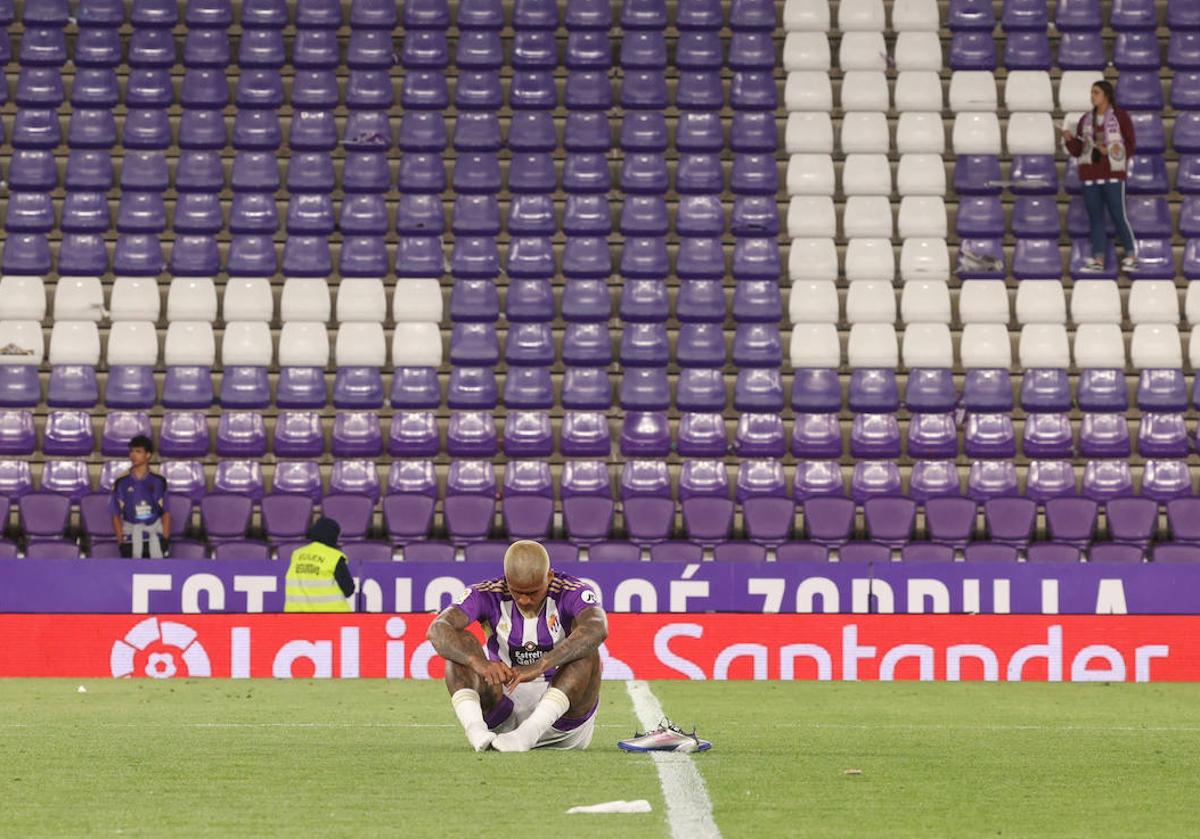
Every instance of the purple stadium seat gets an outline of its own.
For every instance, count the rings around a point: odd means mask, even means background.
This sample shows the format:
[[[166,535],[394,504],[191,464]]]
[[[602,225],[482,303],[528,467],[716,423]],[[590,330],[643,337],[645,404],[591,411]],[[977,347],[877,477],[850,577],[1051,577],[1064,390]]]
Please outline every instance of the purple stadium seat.
[[[72,411],[54,411],[48,414],[42,451],[47,454],[89,454],[94,445],[89,416],[86,412]],[[0,455],[31,455],[36,445],[36,435],[33,413],[29,411],[0,411]]]
[[[1095,536],[1098,512],[1098,506],[1094,500],[1083,498],[1055,498],[1046,502],[1045,506],[1048,529],[1051,536],[1055,541],[1067,543],[1085,550]]]
[[[289,460],[276,462],[272,485],[273,494],[305,495],[315,502],[320,500],[323,491],[321,474],[319,464],[314,461],[294,461]]]
[[[1151,0],[1114,0],[1110,12],[1110,25],[1117,30],[1127,30],[1154,29],[1157,24],[1157,13],[1156,4]]]
[[[43,464],[40,486],[41,492],[55,493],[68,497],[71,502],[77,502],[82,495],[91,491],[91,481],[87,463],[81,460],[68,460],[64,461],[50,460]]]
[[[223,412],[219,420],[216,438],[216,453],[222,457],[263,457],[267,450],[267,439],[264,419],[261,413],[242,411]]]
[[[827,547],[838,547],[851,540],[855,517],[855,503],[848,498],[835,496],[808,498],[803,501],[804,523],[808,538],[814,542]]]
[[[1032,563],[1040,562],[1057,563],[1077,563],[1081,561],[1081,550],[1076,546],[1067,544],[1050,542],[1042,542],[1029,545],[1026,552],[1027,560]]]
[[[1108,535],[1113,542],[1133,545],[1145,550],[1153,538],[1157,529],[1158,513],[1158,502],[1147,498],[1119,498],[1108,501],[1105,506]]]
[[[373,499],[363,495],[338,493],[332,493],[321,499],[321,514],[337,521],[341,527],[341,539],[350,542],[365,540],[373,522],[375,504]]]
[[[1058,29],[1063,31],[1080,30],[1099,30],[1103,24],[1099,0],[1062,0],[1058,5],[1055,17],[1055,24]]]
[[[1023,549],[1031,540],[1036,519],[1036,505],[1032,500],[1014,497],[1002,497],[987,499],[984,504],[984,513],[989,537],[994,542]]]
[[[594,543],[607,537],[612,524],[614,509],[611,482],[607,467],[603,461],[572,461],[563,464],[561,483],[563,514],[567,531],[573,542],[584,544]]]
[[[391,467],[388,478],[388,493],[383,500],[384,522],[392,544],[400,545],[425,539],[431,527],[438,491],[437,478],[431,461],[396,461]]]
[[[1155,562],[1171,563],[1176,562],[1200,562],[1200,546],[1192,544],[1174,543],[1159,543],[1154,547],[1153,558]]]
[[[505,524],[510,538],[524,538],[537,539],[544,538],[549,531],[554,510],[553,485],[548,463],[542,461],[510,461],[505,469],[501,509]]]
[[[264,486],[261,464],[257,461],[245,460],[223,460],[218,463],[214,477],[214,492],[218,493],[243,495],[249,498],[255,504],[262,498]]]
[[[29,543],[25,551],[25,558],[30,559],[78,559],[81,555],[79,547],[72,542],[61,540],[48,540]]]
[[[201,520],[209,542],[216,545],[226,542],[245,539],[249,527],[253,504],[249,496],[222,492],[218,492],[205,496],[200,502]]]
[[[1103,70],[1107,63],[1107,56],[1100,28],[1090,30],[1066,31],[1061,33],[1057,57],[1057,65],[1064,70]]]
[[[172,494],[184,496],[194,501],[202,498],[207,489],[203,464],[197,461],[181,460],[168,460],[161,463],[161,471],[168,484],[168,491]],[[127,467],[121,464],[121,471],[127,471]]]
[[[453,541],[459,543],[479,541],[486,538],[492,527],[495,510],[497,487],[494,471],[490,461],[456,460],[451,463],[443,505],[447,528]]]
[[[1009,33],[1005,42],[1004,63],[1007,70],[1050,70],[1052,62],[1049,39],[1045,31],[1024,31]]]
[[[959,549],[966,548],[974,533],[977,511],[977,505],[971,500],[959,497],[929,498],[924,504],[926,528],[930,541]]]
[[[908,498],[894,497],[876,497],[867,499],[864,503],[864,512],[869,539],[892,548],[901,548],[911,539],[916,517],[916,503]]]
[[[708,546],[728,537],[733,517],[734,505],[729,496],[728,478],[722,460],[689,460],[684,462],[680,478],[679,491],[685,528],[689,537],[701,545]]]
[[[650,546],[650,560],[656,562],[699,562],[703,557],[703,546],[691,541],[665,541]]]
[[[307,529],[311,522],[314,507],[312,499],[301,495],[281,494],[272,493],[265,496],[262,501],[262,511],[263,529],[271,545],[278,545],[288,542],[305,542]]]
[[[974,542],[965,547],[965,559],[969,562],[1016,562],[1018,558],[1018,550],[1015,546],[999,544],[992,542]]]
[[[270,546],[263,542],[246,539],[236,539],[228,541],[219,542],[214,545],[213,558],[217,560],[233,559],[240,560],[251,560],[258,561],[270,559]]]
[[[21,530],[30,544],[40,541],[63,539],[68,525],[72,500],[67,496],[53,492],[43,491],[23,495],[17,502]]]
[[[631,539],[639,544],[646,545],[661,541],[669,537],[674,520],[675,504],[671,494],[671,484],[665,461],[629,460],[624,463],[621,479],[621,495],[625,525]]]
[[[127,454],[129,441],[137,435],[151,436],[150,415],[145,412],[112,411],[105,416],[101,445],[101,453],[106,456],[123,456]],[[72,424],[69,419],[65,431],[68,438],[85,438],[89,443],[91,439],[90,418],[86,413],[77,413]],[[47,438],[49,438],[52,422],[47,423]],[[90,453],[90,445],[85,453]]]
[[[1129,564],[1143,562],[1146,558],[1146,549],[1135,545],[1123,544],[1099,543],[1091,546],[1088,552],[1088,562]]]

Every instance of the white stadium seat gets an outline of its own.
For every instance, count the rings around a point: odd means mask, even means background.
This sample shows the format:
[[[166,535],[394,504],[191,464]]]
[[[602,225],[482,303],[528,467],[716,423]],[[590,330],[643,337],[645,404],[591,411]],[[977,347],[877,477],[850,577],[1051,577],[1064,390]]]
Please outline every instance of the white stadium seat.
[[[940,19],[937,0],[894,0],[891,11],[892,29],[901,33],[913,31],[930,32],[937,32],[940,26]]]
[[[239,321],[225,325],[221,353],[222,364],[226,366],[244,366],[269,367],[272,361],[273,347],[269,324],[264,321]]]
[[[329,364],[330,350],[327,325],[323,322],[313,322],[291,321],[283,324],[280,335],[279,348],[279,363],[281,367],[324,367]]]
[[[906,154],[901,156],[897,172],[897,191],[902,196],[912,195],[945,196],[946,192],[945,162],[940,154]]]
[[[789,319],[793,324],[808,323],[837,323],[839,319],[839,298],[836,283],[829,281],[803,281],[792,283],[789,300]]]
[[[901,199],[898,221],[898,230],[900,239],[917,238],[945,238],[947,234],[947,215],[944,199],[937,196],[906,196]]]
[[[916,153],[942,155],[945,150],[945,133],[944,124],[941,114],[937,112],[917,112],[907,111],[900,114],[897,124],[896,144],[897,150],[901,155]]]
[[[829,4],[824,0],[786,0],[783,16],[784,27],[787,32],[802,31],[813,31],[823,33],[829,32],[830,26],[830,17]]]
[[[1050,113],[1032,112],[1011,113],[1008,120],[1006,143],[1009,154],[1014,155],[1051,155],[1056,152],[1057,136]]]
[[[1035,111],[1050,112],[1054,108],[1052,84],[1049,73],[1041,70],[1010,70],[1007,74],[1004,90],[1005,107],[1011,112]]]
[[[1071,318],[1076,324],[1097,323],[1122,324],[1122,311],[1120,293],[1117,283],[1110,280],[1091,279],[1075,281],[1071,293]]]
[[[846,300],[846,318],[849,323],[872,323],[895,324],[897,311],[894,289],[889,281],[857,281],[849,284]]]
[[[1065,298],[1063,286],[1058,280],[1030,280],[1018,282],[1015,308],[1017,319],[1020,324],[1065,324],[1067,319]]]
[[[95,366],[99,364],[101,355],[100,338],[96,322],[91,320],[84,321],[56,320],[51,332],[48,361],[53,366],[67,366],[74,365]]]
[[[960,320],[963,324],[974,323],[1008,324],[1010,317],[1008,292],[1004,280],[969,280],[961,284],[958,303]]]
[[[954,367],[953,344],[949,326],[943,323],[912,323],[905,326],[902,341],[902,355],[904,366],[909,369],[949,369]]]
[[[899,364],[899,348],[894,326],[890,324],[865,323],[851,325],[847,348],[847,360],[851,368],[876,368],[895,369]]]
[[[157,332],[154,322],[127,320],[113,323],[110,327],[105,352],[106,361],[109,366],[117,365],[126,366],[152,366],[158,363],[159,351]],[[1,323],[0,333],[4,332]],[[0,343],[5,340],[0,336]]]
[[[955,71],[951,77],[949,96],[951,110],[956,113],[970,111],[995,112],[997,108],[996,81],[994,74],[990,71]]]
[[[1131,283],[1128,304],[1129,321],[1134,324],[1157,323],[1178,325],[1180,318],[1178,295],[1173,281],[1139,280]]]
[[[822,238],[818,239],[792,239],[789,254],[789,277],[793,282],[806,280],[823,281],[836,281],[838,274],[838,262],[836,245],[834,238]]]
[[[27,320],[40,321],[44,319],[46,310],[46,294],[43,280],[40,276],[20,275],[6,275],[0,278],[0,301],[4,301],[1,310],[5,319],[14,321]]]
[[[222,300],[223,317],[226,323],[241,321],[272,321],[274,312],[274,301],[269,279],[264,277],[244,278],[231,278],[225,284]]]
[[[132,277],[127,276],[115,278],[110,296],[109,307],[110,318],[113,322],[126,321],[148,321],[155,322],[159,319],[160,309],[160,295],[157,279],[153,277]]]
[[[382,279],[356,278],[343,278],[338,285],[336,314],[338,322],[382,322],[386,319],[387,309],[387,298]]]
[[[1066,112],[1083,112],[1091,109],[1090,91],[1094,82],[1103,79],[1103,75],[1100,71],[1088,70],[1068,70],[1063,72],[1059,82],[1058,93],[1059,109]]]
[[[170,281],[167,302],[167,322],[180,321],[197,321],[214,322],[217,317],[217,297],[213,279],[208,277],[176,277]]]
[[[883,0],[841,0],[838,10],[837,25],[838,29],[844,32],[857,31],[883,31],[886,27],[886,23]]]
[[[788,195],[818,195],[833,196],[836,190],[835,175],[831,155],[816,154],[792,154],[789,160],[786,178]]]
[[[1188,283],[1185,298],[1185,316],[1189,324],[1194,325],[1200,323],[1200,284],[1196,281],[1192,281]]]
[[[335,349],[335,363],[340,367],[384,367],[387,359],[387,350],[382,323],[348,323],[338,325]]]
[[[886,76],[882,71],[852,70],[844,73],[840,90],[841,96],[841,106],[844,111],[888,111],[890,106],[890,97]]]
[[[1177,326],[1170,324],[1152,324],[1145,323],[1134,326],[1129,358],[1136,369],[1182,369],[1182,350]]]
[[[996,113],[970,112],[962,112],[955,116],[952,134],[952,146],[956,155],[999,155],[1002,149],[999,120]]]
[[[867,281],[879,281],[891,283],[895,280],[895,260],[890,239],[855,238],[848,241],[846,248],[845,277],[848,282]]]
[[[838,65],[843,72],[859,70],[876,71],[884,72],[887,68],[887,50],[882,31],[855,31],[845,33],[842,38],[838,54]]]
[[[439,281],[434,278],[410,278],[397,281],[394,291],[393,304],[393,319],[397,322],[431,322],[440,323],[443,317],[443,298]]]
[[[787,220],[788,238],[835,238],[837,234],[837,225],[836,214],[832,197],[828,196],[795,196],[790,199]]]
[[[917,71],[930,71],[940,73],[943,68],[940,40],[937,31],[906,31],[900,33],[896,39],[893,57],[893,61],[898,72]]]
[[[918,280],[937,280],[948,281],[950,277],[950,263],[948,247],[945,239],[931,238],[910,238],[903,241],[900,259],[900,276],[903,281]]]
[[[964,326],[961,334],[959,354],[962,366],[966,369],[1007,369],[1011,367],[1011,348],[1009,334],[1007,325],[988,323],[972,323]]]
[[[843,118],[840,135],[840,146],[843,154],[887,154],[891,147],[888,124],[886,114],[882,112],[857,111],[846,113]]]
[[[892,202],[888,196],[852,196],[847,198],[844,207],[842,224],[845,237],[850,240],[858,238],[883,238],[890,239],[893,235]]]
[[[841,350],[837,326],[830,323],[806,323],[795,325],[792,330],[790,346],[790,360],[793,369],[835,369],[841,366]]]
[[[392,348],[392,362],[394,367],[439,367],[442,362],[442,338],[439,324],[429,323],[406,322],[397,324],[393,335]]]
[[[104,315],[104,299],[102,286],[99,277],[65,276],[57,280],[54,297],[54,319],[100,321]],[[0,289],[0,300],[6,300],[2,289]]]
[[[939,73],[930,71],[903,71],[898,74],[895,85],[894,97],[896,110],[902,113],[909,111],[930,112],[940,112],[943,107],[943,89]]]
[[[830,112],[833,108],[833,92],[828,73],[817,71],[796,71],[787,73],[784,99],[787,111],[819,111]]]
[[[1190,333],[1189,338],[1189,362],[1194,370],[1200,370],[1200,330],[1193,329]]]
[[[948,284],[944,281],[917,281],[905,283],[901,295],[901,320],[906,323],[932,323],[949,324],[951,320],[951,304]]]
[[[1075,367],[1080,370],[1091,369],[1115,369],[1124,370],[1126,363],[1125,345],[1120,325],[1112,323],[1095,323],[1078,326],[1074,333],[1073,356]]]
[[[842,173],[842,191],[845,196],[862,195],[890,195],[892,191],[892,181],[891,170],[887,155],[883,154],[852,154],[845,157]]]
[[[786,151],[790,154],[806,153],[811,154],[832,154],[834,149],[832,119],[828,112],[811,111],[807,112],[795,112],[788,115],[785,132]]]
[[[785,72],[802,71],[813,71],[828,72],[831,67],[831,54],[828,36],[823,32],[789,32],[785,39],[783,50],[783,63]]]
[[[1066,328],[1061,324],[1028,324],[1021,328],[1018,351],[1018,360],[1023,369],[1067,369],[1070,365],[1070,350]]]
[[[204,321],[174,321],[169,324],[165,339],[164,358],[165,364],[169,366],[201,366],[210,367],[214,364],[216,356],[215,339],[211,323]]]
[[[308,322],[328,322],[330,318],[331,308],[328,284],[324,280],[309,278],[289,278],[284,281],[280,306],[281,320],[285,323],[294,320]]]

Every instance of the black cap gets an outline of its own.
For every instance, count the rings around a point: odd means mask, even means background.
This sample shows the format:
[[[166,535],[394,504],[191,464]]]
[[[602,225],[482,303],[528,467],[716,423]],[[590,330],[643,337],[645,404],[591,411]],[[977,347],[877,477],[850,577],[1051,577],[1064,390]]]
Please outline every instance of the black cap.
[[[141,448],[149,453],[153,453],[153,442],[147,435],[135,435],[129,442],[128,449]]]
[[[312,541],[318,542],[330,547],[336,548],[338,538],[340,534],[340,526],[337,521],[329,517],[322,516],[310,526],[307,532],[307,538]]]

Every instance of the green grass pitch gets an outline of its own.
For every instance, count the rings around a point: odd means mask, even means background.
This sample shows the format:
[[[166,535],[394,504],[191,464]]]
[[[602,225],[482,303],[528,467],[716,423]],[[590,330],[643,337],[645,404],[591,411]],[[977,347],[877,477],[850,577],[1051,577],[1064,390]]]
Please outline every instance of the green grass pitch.
[[[635,715],[623,683],[607,682],[593,746],[587,753],[476,754],[468,749],[441,684],[412,682],[206,681],[104,681],[50,680],[0,680],[0,837],[71,836],[431,836],[506,835],[664,837],[670,833],[656,769],[649,756],[619,753],[614,741],[634,731]],[[715,742],[712,752],[693,756],[707,784],[717,825],[725,837],[1072,836],[1196,836],[1195,786],[1200,774],[1200,685],[878,684],[660,682],[651,686],[667,712]],[[652,814],[566,816],[570,805],[648,798]]]

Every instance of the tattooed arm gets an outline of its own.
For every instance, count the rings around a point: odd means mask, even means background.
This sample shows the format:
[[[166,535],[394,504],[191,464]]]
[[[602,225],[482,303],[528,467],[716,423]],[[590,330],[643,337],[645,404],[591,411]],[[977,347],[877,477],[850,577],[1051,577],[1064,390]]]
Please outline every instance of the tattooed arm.
[[[471,621],[461,609],[453,605],[443,610],[429,627],[427,637],[437,653],[449,661],[472,670],[489,685],[500,686],[511,676],[511,669],[501,662],[489,661],[476,637],[466,630]]]

